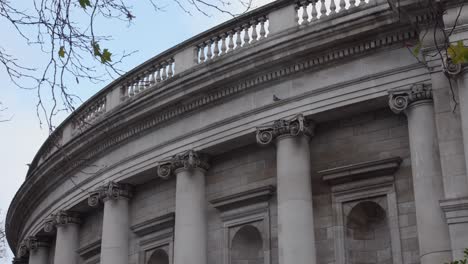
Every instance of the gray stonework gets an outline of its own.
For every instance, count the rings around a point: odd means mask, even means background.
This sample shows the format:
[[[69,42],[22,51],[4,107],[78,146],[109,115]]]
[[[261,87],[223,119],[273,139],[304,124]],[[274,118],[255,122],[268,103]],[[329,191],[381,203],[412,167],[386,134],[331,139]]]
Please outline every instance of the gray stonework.
[[[385,0],[345,1],[351,8],[334,13],[332,5],[320,10],[321,16],[302,12],[313,8],[315,1],[278,0],[199,35],[142,64],[95,95],[60,125],[36,155],[24,183],[11,203],[6,222],[8,240],[18,263],[43,264],[48,253],[49,263],[106,264],[194,264],[359,264],[363,263],[396,264],[427,264],[459,257],[463,247],[468,246],[468,214],[467,141],[464,128],[468,122],[467,104],[456,108],[441,64],[432,58],[430,43],[424,42],[423,56],[428,68],[408,53],[406,46],[426,33],[424,27],[416,29],[400,19]],[[454,96],[462,105],[468,103],[466,87],[468,75],[466,66],[452,76]],[[460,1],[444,0],[439,7],[445,24],[452,26]],[[404,5],[415,19],[425,23],[427,9],[421,9],[416,0],[408,0]],[[250,42],[224,53],[222,43],[237,32]],[[467,16],[461,16],[453,37],[466,40]],[[51,246],[37,254],[33,237],[46,237]],[[259,34],[246,36],[240,30],[254,30]],[[64,148],[57,152],[56,142]]]

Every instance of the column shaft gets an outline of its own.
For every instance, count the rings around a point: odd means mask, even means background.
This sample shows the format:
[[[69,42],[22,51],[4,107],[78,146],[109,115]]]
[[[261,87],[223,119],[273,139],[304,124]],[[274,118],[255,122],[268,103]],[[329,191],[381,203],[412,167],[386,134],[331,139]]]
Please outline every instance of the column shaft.
[[[207,230],[206,225],[206,212],[205,189],[205,173],[203,169],[194,168],[192,169],[181,169],[176,171],[177,182],[176,185],[176,209],[174,250],[175,248],[174,264],[207,264],[206,247],[206,234]]]
[[[103,227],[101,247],[101,264],[128,264],[129,248],[129,200],[123,197],[116,199],[106,199],[104,203],[104,208]]]
[[[443,187],[437,139],[435,129],[434,112],[432,100],[422,100],[416,102],[409,106],[406,112],[408,119],[409,136],[413,179],[418,235],[421,260],[421,264],[437,264],[451,262],[450,240],[449,238],[448,227],[438,201],[444,198],[443,191]]]
[[[279,250],[279,264],[307,264],[316,263],[312,197],[310,157],[309,140],[308,136],[304,135],[297,136],[280,136],[277,140],[277,178],[278,184],[277,188],[278,196],[278,228]]]
[[[54,264],[77,264],[78,260],[76,251],[78,250],[79,246],[79,225],[75,223],[70,223],[65,225],[58,225],[57,228],[56,243],[54,259]]]
[[[37,249],[33,250],[30,251],[29,260],[29,264],[48,264],[49,262],[49,248],[47,247],[38,247]]]

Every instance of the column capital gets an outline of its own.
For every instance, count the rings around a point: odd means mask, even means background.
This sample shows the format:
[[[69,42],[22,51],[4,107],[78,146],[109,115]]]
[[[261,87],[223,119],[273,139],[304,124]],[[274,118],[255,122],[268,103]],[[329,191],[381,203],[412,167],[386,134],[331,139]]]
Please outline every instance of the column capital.
[[[305,135],[309,137],[313,136],[314,125],[313,122],[307,121],[301,113],[291,119],[281,119],[277,120],[271,125],[261,127],[257,127],[256,135],[257,143],[262,145],[266,145],[272,142],[273,140],[283,136],[292,136]]]
[[[44,227],[44,231],[47,232],[51,232],[58,226],[62,226],[70,224],[79,224],[81,223],[80,214],[76,212],[68,211],[64,211],[62,210],[55,214],[53,214],[48,218],[45,220]]]
[[[133,195],[133,186],[129,184],[115,182],[111,181],[111,182],[99,187],[94,191],[90,193],[88,200],[88,204],[92,207],[97,207],[100,202],[104,202],[108,200],[126,199],[130,199]]]
[[[176,173],[177,170],[182,170],[200,169],[206,171],[210,168],[208,161],[208,155],[192,150],[190,150],[183,153],[174,155],[172,158],[159,164],[157,168],[157,173],[158,177],[160,177],[164,179],[168,179],[172,173]]]
[[[404,111],[413,103],[418,101],[427,100],[432,100],[432,90],[431,86],[426,84],[419,83],[413,85],[409,87],[394,89],[388,91],[389,97],[389,105],[391,110],[395,113],[400,113]]]

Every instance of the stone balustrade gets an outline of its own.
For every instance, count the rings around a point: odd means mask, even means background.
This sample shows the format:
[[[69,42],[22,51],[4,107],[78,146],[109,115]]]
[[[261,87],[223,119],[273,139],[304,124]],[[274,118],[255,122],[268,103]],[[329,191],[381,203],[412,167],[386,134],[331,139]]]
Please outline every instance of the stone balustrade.
[[[143,91],[152,87],[174,76],[174,60],[172,57],[168,59],[159,60],[147,69],[142,72],[137,74],[134,78],[127,78],[130,80],[122,86],[122,101],[132,98],[136,96]]]
[[[370,1],[360,0],[333,0],[329,1],[323,0],[302,0],[297,2],[296,11],[297,9],[297,15],[296,20],[299,25],[307,25],[316,22],[322,18],[334,15],[345,10],[350,10],[365,5]]]
[[[76,116],[74,120],[72,125],[74,130],[81,130],[92,124],[99,117],[106,112],[106,97],[100,97],[92,102]]]
[[[202,40],[197,46],[197,62],[201,64],[225,55],[235,50],[248,47],[249,45],[266,38],[268,30],[268,15],[261,15],[249,20],[241,21],[231,27],[226,29],[220,33],[216,32],[213,36],[209,36],[206,40]]]

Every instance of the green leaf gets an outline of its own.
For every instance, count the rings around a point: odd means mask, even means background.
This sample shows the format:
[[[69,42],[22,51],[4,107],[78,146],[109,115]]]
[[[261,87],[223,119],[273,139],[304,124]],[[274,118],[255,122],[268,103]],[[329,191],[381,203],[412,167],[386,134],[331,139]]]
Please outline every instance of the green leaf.
[[[80,6],[84,9],[86,9],[87,6],[91,7],[91,5],[90,0],[79,0],[79,2]]]
[[[467,258],[468,260],[468,249],[467,247],[464,251],[464,255],[466,259]]]
[[[65,50],[64,46],[61,46],[58,52],[59,57],[64,58],[65,56]]]
[[[112,54],[108,49],[104,49],[101,56],[101,62],[104,63],[113,61],[111,59]]]
[[[458,41],[456,45],[451,44],[447,50],[449,58],[451,59],[453,63],[458,64],[464,63],[468,63],[468,47],[464,46],[463,41]]]
[[[420,51],[422,47],[422,43],[420,42],[418,42],[418,43],[415,47],[412,52],[414,56],[418,57],[420,53]]]
[[[97,42],[93,42],[91,43],[93,50],[95,56],[100,56],[101,54],[101,52],[99,44]]]

